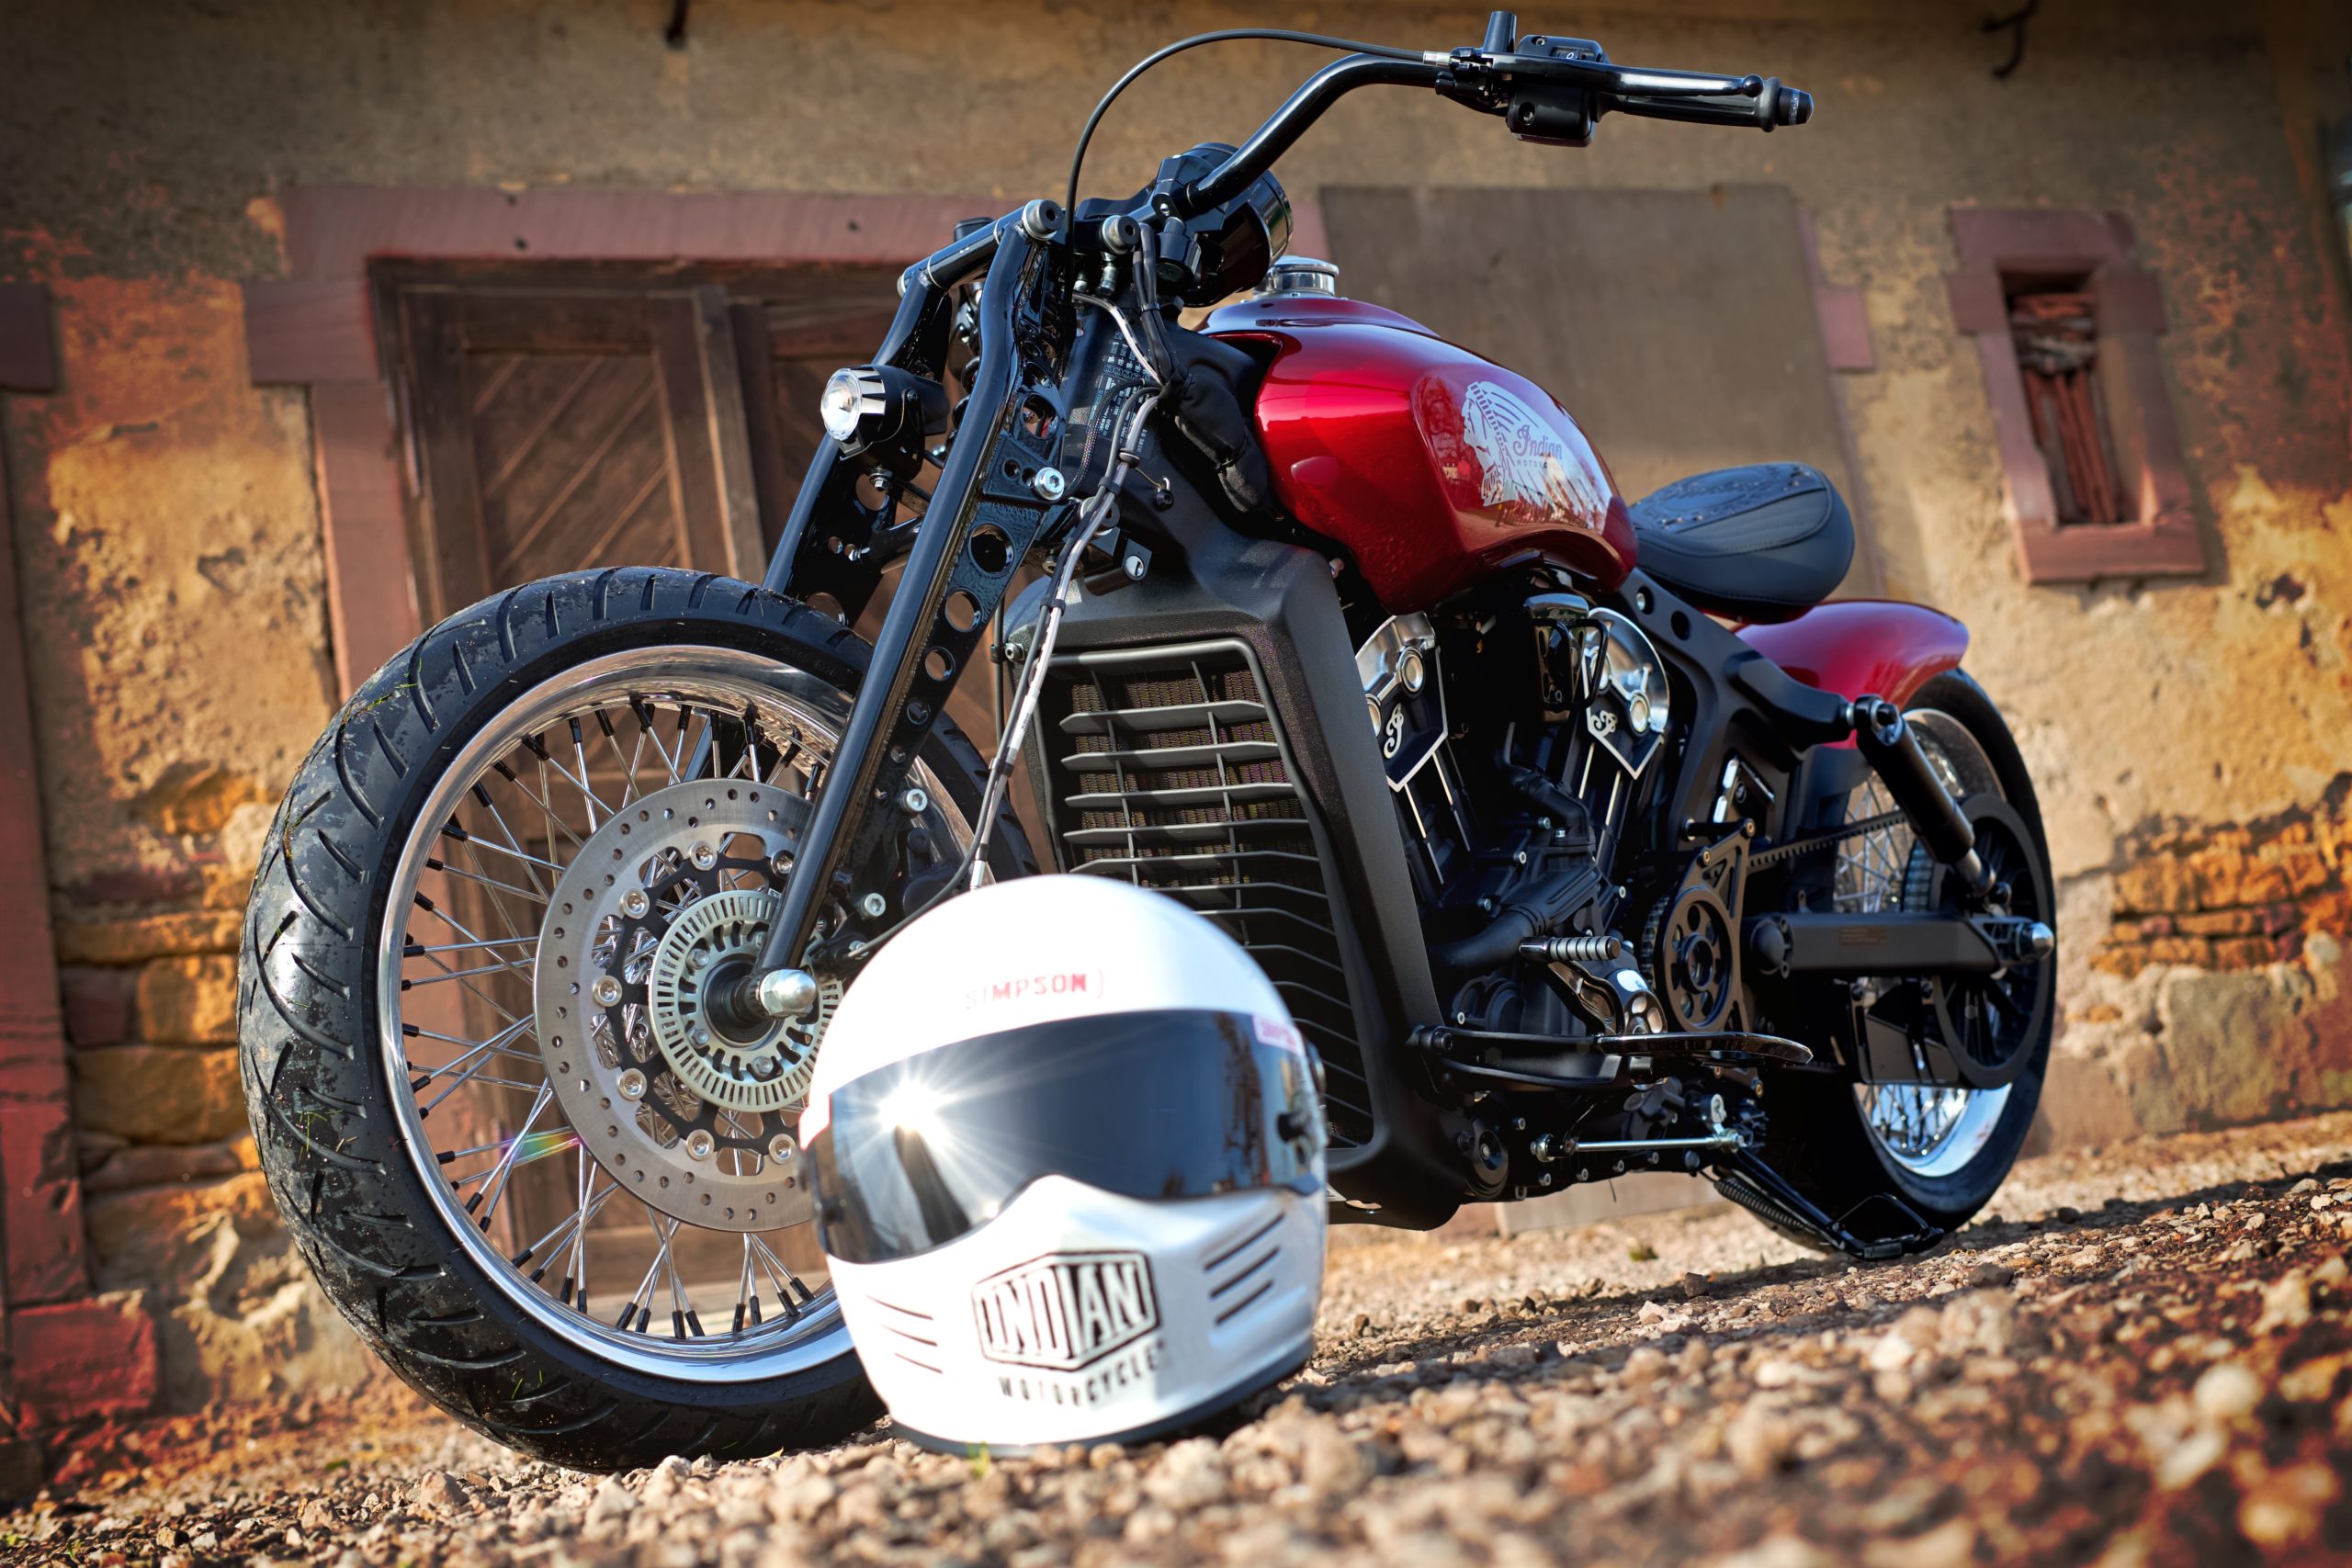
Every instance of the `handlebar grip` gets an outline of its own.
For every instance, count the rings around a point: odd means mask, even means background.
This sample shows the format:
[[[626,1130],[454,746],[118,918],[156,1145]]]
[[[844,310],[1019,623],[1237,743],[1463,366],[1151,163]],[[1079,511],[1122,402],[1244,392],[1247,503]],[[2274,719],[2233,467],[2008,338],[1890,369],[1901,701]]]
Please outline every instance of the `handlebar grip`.
[[[1691,123],[1743,127],[1771,130],[1781,126],[1805,124],[1813,116],[1813,98],[1809,93],[1781,85],[1777,78],[1766,78],[1753,97],[1724,98],[1657,97],[1641,94],[1604,95],[1604,102],[1610,109],[1642,117]]]

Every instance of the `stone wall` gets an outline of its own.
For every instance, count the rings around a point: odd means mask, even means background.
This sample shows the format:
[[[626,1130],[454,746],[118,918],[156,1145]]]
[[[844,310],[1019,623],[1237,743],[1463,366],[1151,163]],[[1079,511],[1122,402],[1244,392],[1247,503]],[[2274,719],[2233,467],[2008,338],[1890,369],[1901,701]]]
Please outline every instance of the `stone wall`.
[[[2341,937],[2352,925],[2352,820],[2346,805],[2352,795],[2352,773],[2338,774],[2315,808],[2300,808],[2241,824],[2178,824],[2135,832],[2125,840],[2126,867],[2113,878],[2114,919],[2090,961],[2093,969],[2130,979],[2156,964],[2179,964],[2211,970],[2238,971],[2298,961],[2312,941]]]
[[[2352,913],[2352,774],[2339,774],[2315,804],[2234,824],[2169,821],[2137,829],[2122,842],[2120,869],[2082,893],[2109,890],[2105,929],[2080,964],[2070,964],[2064,993],[2069,1015],[2062,1075],[2054,1075],[2045,1114],[2060,1142],[2094,1143],[2133,1132],[2164,1133],[2282,1116],[2308,1107],[2352,1102],[2352,987],[2346,960]]]
[[[219,863],[145,880],[119,877],[82,891],[58,926],[61,985],[73,1061],[78,1152],[86,1220],[103,1291],[124,1291],[157,1324],[164,1402],[175,1407],[301,1388],[352,1385],[368,1374],[369,1362],[319,1296],[275,1219],[245,1123],[235,1043],[236,946],[249,870]],[[243,792],[207,776],[173,798],[183,829],[218,831],[223,802]]]
[[[2079,0],[2033,21],[2021,70],[2004,83],[1972,0],[1676,0],[1570,10],[1622,60],[1779,72],[1819,95],[1816,124],[1771,137],[1613,120],[1589,153],[1530,148],[1428,95],[1367,94],[1341,107],[1284,164],[1290,186],[1789,187],[1815,221],[1826,282],[1862,298],[1875,364],[1838,379],[1884,591],[1939,604],[1974,628],[1970,667],[2013,718],[2040,784],[2059,874],[2065,1015],[2045,1135],[2073,1144],[2352,1101],[2342,774],[2352,748],[2352,320],[2317,161],[2318,127],[2344,111],[2352,11],[2290,1]],[[209,10],[27,0],[10,10],[11,85],[0,120],[0,279],[47,283],[56,298],[62,385],[54,395],[1,399],[93,1238],[107,1285],[134,1292],[164,1329],[171,1400],[354,1378],[363,1364],[275,1232],[241,1129],[226,1022],[234,919],[276,795],[336,702],[307,410],[300,393],[251,385],[237,285],[284,273],[278,194],[290,184],[961,193],[1004,203],[1059,187],[1074,128],[1114,69],[1180,33],[1263,21],[1262,12],[1199,3],[1150,8],[695,0],[684,49],[663,46],[668,1],[384,0],[323,10],[286,0]],[[1983,378],[1945,295],[1956,204],[2122,212],[2166,306],[2165,363],[2211,569],[2202,579],[2030,589],[2017,576]],[[1251,44],[1175,62],[1121,101],[1090,154],[1090,185],[1131,186],[1169,148],[1246,130],[1311,62],[1301,51]],[[1476,38],[1484,12],[1376,2],[1299,19],[1408,41]],[[877,116],[876,81],[910,85]]]

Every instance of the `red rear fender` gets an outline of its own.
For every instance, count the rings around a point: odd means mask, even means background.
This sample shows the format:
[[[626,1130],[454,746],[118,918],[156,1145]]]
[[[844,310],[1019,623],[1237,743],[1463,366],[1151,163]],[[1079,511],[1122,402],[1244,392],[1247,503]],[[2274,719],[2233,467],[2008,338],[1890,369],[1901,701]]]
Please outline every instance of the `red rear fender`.
[[[1742,626],[1737,635],[1796,679],[1849,699],[1872,694],[1905,705],[1932,676],[1959,667],[1968,644],[1968,629],[1955,618],[1924,606],[1890,601],[1841,600],[1825,603],[1786,622]]]

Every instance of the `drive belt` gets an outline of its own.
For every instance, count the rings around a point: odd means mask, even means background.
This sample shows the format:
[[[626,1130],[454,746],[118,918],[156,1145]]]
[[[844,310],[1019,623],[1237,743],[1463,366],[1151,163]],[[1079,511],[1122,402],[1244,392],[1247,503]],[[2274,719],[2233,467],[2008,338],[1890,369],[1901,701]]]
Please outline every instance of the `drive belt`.
[[[1898,808],[1848,823],[1840,828],[1766,849],[1752,851],[1747,858],[1747,868],[1751,871],[1779,864],[1804,854],[1829,848],[1869,832],[1905,823],[1905,814]]]

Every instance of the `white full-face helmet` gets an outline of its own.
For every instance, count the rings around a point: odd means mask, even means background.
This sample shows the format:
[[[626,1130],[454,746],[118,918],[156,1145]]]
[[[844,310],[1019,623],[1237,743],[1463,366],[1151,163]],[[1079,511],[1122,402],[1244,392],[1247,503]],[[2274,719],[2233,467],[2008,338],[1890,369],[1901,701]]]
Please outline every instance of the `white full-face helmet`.
[[[1207,1420],[1298,1369],[1309,1354],[1326,1245],[1324,1132],[1312,1058],[1280,997],[1250,956],[1206,919],[1165,896],[1097,877],[1028,877],[958,897],[916,921],[876,955],[840,1004],[819,1055],[800,1130],[813,1164],[820,1236],[843,1314],[866,1371],[903,1437],[928,1447],[1018,1451],[1043,1443],[1149,1440]]]

